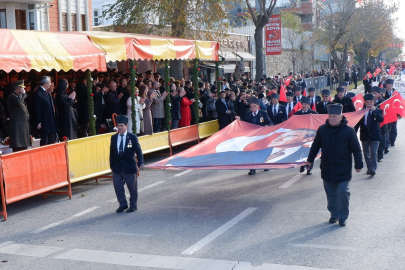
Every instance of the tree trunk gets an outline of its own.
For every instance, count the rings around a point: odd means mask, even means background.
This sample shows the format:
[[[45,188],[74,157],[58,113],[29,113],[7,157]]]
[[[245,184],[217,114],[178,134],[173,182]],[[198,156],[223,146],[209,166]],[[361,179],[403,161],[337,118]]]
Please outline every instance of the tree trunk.
[[[346,67],[348,55],[348,46],[346,42],[345,44],[345,48],[343,53],[342,60],[339,60],[337,54],[336,49],[334,48],[332,48],[331,52],[333,60],[335,63],[338,69],[339,73],[339,82],[345,81],[344,80],[344,75]]]
[[[263,28],[265,27],[256,27],[254,37],[255,41],[256,59],[256,71],[255,82],[259,82],[261,77],[263,77],[263,67],[264,63],[263,58]]]
[[[182,60],[178,60],[174,59],[176,60],[170,60],[170,76],[178,80],[183,77],[183,62]]]

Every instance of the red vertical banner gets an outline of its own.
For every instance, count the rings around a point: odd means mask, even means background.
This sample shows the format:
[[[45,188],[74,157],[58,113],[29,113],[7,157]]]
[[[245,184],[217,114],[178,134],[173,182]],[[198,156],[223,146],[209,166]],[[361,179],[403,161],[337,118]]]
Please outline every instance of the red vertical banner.
[[[265,36],[266,34],[266,55],[278,55],[282,53],[281,24],[281,15],[272,15],[266,25]]]

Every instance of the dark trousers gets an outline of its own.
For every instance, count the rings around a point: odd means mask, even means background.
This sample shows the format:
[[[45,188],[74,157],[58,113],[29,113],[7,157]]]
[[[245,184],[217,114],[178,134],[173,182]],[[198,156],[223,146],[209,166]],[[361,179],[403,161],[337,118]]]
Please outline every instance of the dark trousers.
[[[177,129],[179,125],[179,120],[172,120],[172,123],[170,129],[173,129],[171,130],[176,129]]]
[[[160,129],[162,123],[162,119],[164,118],[153,118],[153,133],[157,133],[161,130]]]
[[[40,146],[42,146],[55,143],[56,141],[56,133],[48,133],[44,134],[40,134],[40,138],[41,138],[40,142]]]
[[[11,149],[13,150],[11,151],[16,152],[26,150],[27,150],[27,147],[15,147]]]
[[[128,206],[125,193],[124,185],[126,184],[130,194],[130,207],[136,207],[137,205],[138,194],[137,185],[137,178],[136,174],[127,174],[120,172],[122,173],[113,173],[113,183],[117,199],[119,203],[120,207]]]
[[[362,145],[364,158],[367,165],[368,170],[371,171],[376,171],[377,167],[377,153],[380,141],[374,141],[368,140],[366,141],[361,141]]]
[[[331,218],[337,218],[341,220],[347,219],[349,215],[349,206],[350,194],[349,185],[350,181],[348,181],[337,183],[332,183],[324,180],[323,182],[327,198],[327,208],[331,214]]]
[[[397,135],[397,122],[395,122],[387,124],[386,141],[386,148],[390,148],[389,147],[391,143],[395,143]]]
[[[87,123],[83,123],[82,129],[80,131],[78,135],[79,138],[83,138],[87,136],[87,134],[89,127],[89,122],[85,122]]]
[[[386,145],[386,134],[384,133],[385,134],[381,134],[381,139],[379,144],[377,153],[378,159],[383,159],[384,152]]]
[[[357,89],[357,80],[354,80],[353,82],[355,85],[355,89]]]

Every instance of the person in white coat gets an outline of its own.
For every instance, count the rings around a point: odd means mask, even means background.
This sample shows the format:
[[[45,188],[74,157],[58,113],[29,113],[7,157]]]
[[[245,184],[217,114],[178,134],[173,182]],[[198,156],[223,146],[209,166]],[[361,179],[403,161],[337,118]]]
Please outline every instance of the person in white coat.
[[[141,130],[141,122],[143,119],[143,109],[145,108],[144,99],[139,97],[139,89],[135,87],[135,104],[136,130],[136,134],[140,134]],[[132,118],[132,102],[131,97],[129,97],[126,103],[127,107],[127,116],[129,120],[128,123],[128,130],[132,131],[132,125],[133,127]]]

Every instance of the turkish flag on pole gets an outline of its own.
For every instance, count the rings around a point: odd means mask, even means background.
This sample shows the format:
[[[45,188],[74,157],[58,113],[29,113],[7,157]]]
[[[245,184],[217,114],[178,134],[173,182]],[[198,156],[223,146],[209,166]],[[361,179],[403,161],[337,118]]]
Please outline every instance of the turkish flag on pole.
[[[369,75],[370,78],[373,77],[371,73],[369,72],[366,74]],[[364,80],[368,79],[367,78],[366,75],[363,79]]]
[[[376,77],[381,71],[381,69],[379,68],[377,68],[374,73],[374,77]]]
[[[297,103],[294,107],[290,112],[288,116],[290,117],[294,115],[298,110],[302,109],[302,105],[301,102],[297,102]]]
[[[391,66],[389,70],[388,75],[393,75],[395,71],[396,67],[395,66]]]
[[[303,94],[301,95],[306,96],[307,96],[306,93],[306,88],[303,89]]]
[[[386,124],[394,122],[398,120],[398,115],[402,117],[405,117],[405,101],[401,95],[397,92],[395,92],[388,100],[381,104],[380,105],[380,109],[382,109],[383,113],[384,120],[381,124],[380,122],[380,127]]]
[[[364,105],[364,99],[362,93],[360,93],[356,95],[352,100],[354,105],[356,109],[356,111],[361,110],[363,109]]]
[[[381,62],[381,66],[384,66],[384,62]]]
[[[312,110],[315,111],[316,111],[316,105],[317,104],[313,103]]]
[[[284,85],[280,85],[280,98],[279,100],[283,102],[287,102],[286,93],[286,87],[285,89]]]
[[[292,76],[288,77],[285,81],[285,86],[288,86],[290,83],[290,79],[291,81]]]

